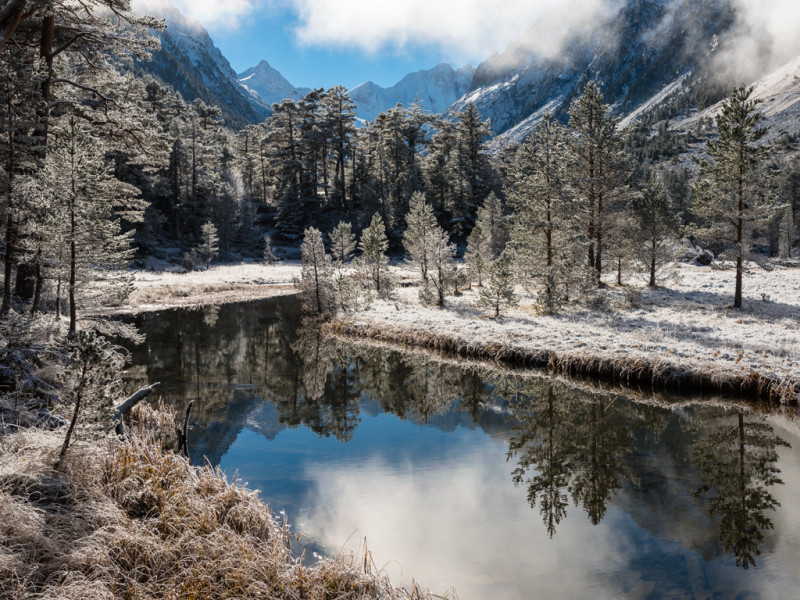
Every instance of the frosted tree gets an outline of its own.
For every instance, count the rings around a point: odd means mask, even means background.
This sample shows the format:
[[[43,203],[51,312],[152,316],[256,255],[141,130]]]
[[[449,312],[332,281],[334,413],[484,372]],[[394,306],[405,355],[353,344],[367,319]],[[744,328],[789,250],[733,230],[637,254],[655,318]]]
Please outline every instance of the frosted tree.
[[[617,130],[617,119],[613,117],[598,86],[593,82],[589,82],[580,97],[573,102],[569,110],[569,124],[573,133],[569,145],[575,161],[571,172],[570,183],[583,205],[582,210],[577,215],[581,220],[584,235],[588,245],[588,266],[593,269],[598,283],[602,274],[606,237],[610,233],[611,224],[618,207],[619,194],[627,176],[627,170]]]
[[[86,430],[93,430],[96,435],[107,431],[113,412],[114,400],[122,396],[122,381],[120,374],[127,359],[121,348],[113,346],[103,337],[93,332],[81,331],[76,333],[68,340],[69,364],[67,371],[68,400],[73,405],[73,413],[59,455],[59,461],[66,455],[79,424]]]
[[[388,244],[384,222],[380,214],[376,213],[372,218],[370,225],[362,233],[359,246],[362,253],[359,259],[360,268],[365,274],[370,286],[380,295],[386,295],[390,292],[391,284],[388,269],[388,259],[386,255]]]
[[[543,312],[553,312],[566,300],[568,284],[581,262],[578,254],[583,248],[579,227],[579,205],[573,197],[567,179],[570,164],[566,130],[547,112],[526,143],[518,148],[510,169],[509,204],[513,210],[510,220],[510,236],[516,256],[521,282],[526,286],[533,285],[538,288],[538,303]]]
[[[331,252],[334,262],[338,265],[343,265],[351,259],[356,248],[356,238],[352,231],[352,225],[348,222],[340,221],[334,228],[329,235],[331,246]]]
[[[694,188],[695,199],[693,212],[704,221],[694,232],[699,238],[711,240],[731,246],[736,268],[733,308],[742,308],[744,261],[748,254],[750,233],[771,214],[770,207],[761,194],[760,183],[756,176],[759,167],[769,153],[769,147],[761,142],[768,130],[762,125],[763,115],[756,110],[757,101],[750,99],[753,89],[742,86],[734,89],[716,118],[719,137],[715,140],[709,140],[705,146],[710,160],[701,161],[701,176]]]
[[[427,285],[429,268],[432,258],[432,250],[437,241],[439,228],[431,206],[427,202],[424,195],[420,192],[415,192],[411,197],[409,204],[410,209],[406,217],[407,226],[403,238],[403,244],[410,262],[419,269],[423,288]]]
[[[278,259],[274,252],[272,245],[272,240],[270,235],[266,234],[264,237],[264,244],[263,259],[266,263],[271,265],[275,263]]]
[[[302,272],[300,286],[303,310],[308,313],[323,315],[331,312],[335,305],[333,274],[333,268],[330,257],[325,250],[321,232],[315,228],[311,227],[304,230],[304,236],[301,248]]]
[[[211,261],[219,255],[219,239],[216,226],[212,222],[208,221],[202,225],[201,230],[200,242],[197,248],[198,253],[205,263],[207,269]]]
[[[653,287],[664,278],[676,259],[676,239],[680,229],[679,218],[674,212],[664,187],[658,176],[654,172],[649,179],[641,194],[633,199],[631,216],[632,226],[629,230],[629,237],[632,241],[633,258],[647,275],[649,286]]]
[[[454,261],[456,250],[455,244],[450,243],[448,234],[438,226],[428,235],[429,243],[428,251],[430,259],[430,272],[429,281],[436,293],[436,306],[443,306],[446,292],[452,286],[457,273]],[[424,287],[427,288],[427,282]]]
[[[505,251],[492,263],[490,280],[487,287],[481,288],[478,302],[479,306],[493,309],[495,317],[499,317],[502,308],[516,306],[518,301],[514,294],[514,286],[515,282],[513,260],[510,252]]]
[[[467,247],[464,258],[468,268],[470,281],[474,281],[476,277],[479,286],[483,286],[483,277],[487,270],[491,264],[490,251],[490,241],[483,228],[480,224],[476,224],[473,228],[467,240]]]
[[[67,283],[69,304],[70,332],[76,332],[78,306],[108,305],[120,302],[131,290],[132,282],[127,267],[133,256],[131,245],[132,232],[122,233],[120,223],[114,212],[115,205],[137,195],[138,190],[115,179],[110,167],[105,164],[102,148],[74,119],[69,118],[64,129],[59,131],[58,144],[52,144],[43,170],[38,178],[41,192],[53,198],[61,219],[52,234],[63,241],[63,253],[59,253],[63,261],[57,267]]]
[[[476,226],[480,227],[486,240],[488,253],[487,258],[492,261],[499,256],[504,249],[507,241],[507,225],[502,204],[498,197],[492,192],[487,196],[477,212],[477,217]]]

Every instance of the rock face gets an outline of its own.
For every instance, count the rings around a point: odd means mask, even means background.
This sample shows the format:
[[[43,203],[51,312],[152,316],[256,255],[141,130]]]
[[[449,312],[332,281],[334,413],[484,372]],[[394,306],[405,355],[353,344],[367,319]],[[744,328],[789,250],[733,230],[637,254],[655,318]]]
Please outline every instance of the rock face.
[[[262,121],[270,112],[268,105],[240,85],[236,74],[225,57],[214,44],[207,31],[197,22],[187,18],[171,6],[163,6],[154,15],[165,20],[167,28],[156,33],[161,42],[161,49],[154,53],[151,61],[137,63],[137,71],[154,75],[170,85],[189,103],[199,98],[208,104],[218,106],[222,111],[226,124],[235,130],[251,123]]]
[[[268,106],[286,99],[299,100],[312,90],[308,88],[296,88],[279,72],[269,65],[266,60],[261,60],[257,65],[238,74],[239,83],[246,89],[255,95]]]
[[[357,105],[357,117],[366,121],[371,121],[379,114],[399,103],[407,107],[417,101],[425,112],[442,113],[465,93],[471,87],[474,69],[468,65],[457,70],[444,63],[428,70],[421,70],[407,75],[392,87],[384,88],[370,81],[359,85],[349,91],[350,97]]]
[[[730,0],[624,0],[618,12],[609,14],[589,28],[569,33],[560,51],[552,56],[539,56],[526,40],[534,39],[539,29],[548,25],[546,21],[537,25],[522,39],[480,64],[475,72],[471,89],[450,108],[450,112],[462,110],[467,103],[474,102],[484,117],[491,118],[494,134],[506,134],[513,139],[522,138],[547,110],[564,120],[570,104],[589,80],[599,81],[607,102],[621,115],[629,114],[677,80],[690,74],[698,75],[708,65],[722,38],[735,22],[736,14]]]

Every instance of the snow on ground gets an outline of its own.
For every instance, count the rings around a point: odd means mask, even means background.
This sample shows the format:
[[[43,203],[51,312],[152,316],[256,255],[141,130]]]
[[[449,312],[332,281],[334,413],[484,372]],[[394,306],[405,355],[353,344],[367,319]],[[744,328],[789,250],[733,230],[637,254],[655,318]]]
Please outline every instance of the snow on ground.
[[[558,315],[547,316],[538,314],[530,297],[519,289],[520,306],[505,310],[499,319],[492,318],[491,311],[477,307],[477,288],[465,292],[459,297],[448,296],[444,309],[420,305],[417,288],[410,285],[416,273],[402,265],[391,267],[400,285],[389,300],[377,300],[368,308],[343,318],[360,323],[410,331],[436,331],[456,336],[468,342],[501,342],[533,350],[550,350],[562,355],[637,358],[670,363],[722,375],[746,375],[753,371],[768,377],[800,383],[800,268],[775,266],[770,272],[752,264],[744,278],[744,309],[736,310],[727,308],[732,302],[735,272],[680,263],[677,282],[652,290],[635,281],[622,289],[610,284],[602,290],[609,298],[610,310],[598,310],[574,303]],[[128,311],[141,312],[175,306],[192,306],[243,301],[296,293],[294,281],[300,277],[300,262],[292,261],[273,265],[255,264],[216,265],[207,270],[188,273],[137,271]],[[632,288],[641,292],[641,305],[632,307],[626,298]]]
[[[294,281],[300,277],[301,269],[299,261],[283,261],[270,265],[259,263],[251,263],[212,265],[207,270],[197,270],[187,273],[172,271],[166,269],[154,271],[148,270],[134,271],[134,290],[129,299],[126,312],[144,312],[178,306],[194,306],[245,301],[295,293]]]
[[[681,264],[678,269],[679,281],[667,287],[652,290],[633,282],[642,293],[641,306],[632,308],[625,300],[625,291],[612,285],[605,288],[613,309],[605,311],[574,305],[555,316],[538,315],[528,296],[521,294],[520,307],[505,310],[499,319],[491,318],[490,311],[476,307],[477,291],[473,289],[458,297],[447,297],[445,309],[420,306],[416,288],[400,288],[392,301],[378,300],[369,308],[350,317],[357,323],[421,331],[439,331],[472,342],[501,342],[529,349],[552,350],[559,354],[646,359],[653,361],[665,361],[692,369],[721,374],[746,375],[752,371],[782,380],[800,381],[800,269],[780,267],[768,272],[753,264],[744,279],[745,307],[739,311],[726,308],[732,303],[735,271]]]

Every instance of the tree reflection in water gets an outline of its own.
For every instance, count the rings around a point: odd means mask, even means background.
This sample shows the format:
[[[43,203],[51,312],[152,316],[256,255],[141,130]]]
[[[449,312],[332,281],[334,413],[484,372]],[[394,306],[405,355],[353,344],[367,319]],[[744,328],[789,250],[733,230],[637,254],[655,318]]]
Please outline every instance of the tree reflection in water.
[[[779,504],[767,488],[782,483],[776,463],[778,459],[776,448],[780,446],[789,447],[788,443],[778,437],[768,423],[748,417],[740,410],[732,414],[720,414],[718,410],[706,415],[703,410],[697,420],[688,424],[688,428],[699,433],[695,446],[696,459],[704,480],[696,494],[707,496],[710,514],[720,518],[720,539],[726,552],[733,554],[737,565],[746,569],[756,565],[755,557],[761,554],[760,547],[764,541],[764,531],[774,528],[767,511],[775,511]]]
[[[670,411],[632,402],[614,400],[573,390],[564,385],[543,380],[521,384],[511,405],[516,422],[509,445],[508,458],[518,461],[513,476],[514,483],[527,485],[527,496],[531,507],[538,508],[548,534],[552,537],[567,513],[568,497],[585,511],[593,524],[597,525],[605,515],[607,505],[623,487],[637,488],[637,472],[629,466],[636,463],[635,455],[648,452],[648,444],[656,442],[668,424]],[[777,446],[789,447],[761,417],[738,411],[732,414],[719,408],[700,406],[682,413],[681,428],[692,437],[693,459],[682,468],[695,471],[694,478],[698,483],[696,495],[704,500],[708,517],[715,520],[724,552],[733,556],[737,565],[746,568],[753,566],[765,540],[764,531],[774,528],[769,513],[779,506],[768,487],[783,483],[779,476]]]
[[[512,481],[527,488],[527,501],[540,515],[550,538],[568,514],[570,502],[584,511],[595,526],[605,518],[609,504],[618,501],[646,528],[669,528],[661,522],[688,507],[687,502],[701,503],[704,522],[690,529],[703,531],[694,541],[722,549],[741,567],[753,566],[773,526],[770,514],[778,505],[769,488],[780,484],[777,448],[787,445],[760,416],[699,404],[674,410],[619,398],[609,393],[593,394],[545,377],[518,376],[475,367],[461,368],[426,353],[402,353],[387,348],[332,339],[322,335],[318,323],[301,323],[295,305],[275,300],[257,305],[231,305],[192,312],[170,311],[141,317],[139,324],[148,341],[133,352],[142,380],[162,382],[162,392],[179,406],[195,398],[195,451],[217,464],[246,427],[271,440],[286,427],[306,426],[317,435],[351,441],[364,413],[384,413],[451,432],[458,427],[480,428],[499,440],[509,440],[507,459],[516,461]],[[685,485],[695,493],[691,499],[664,499],[674,485]],[[681,471],[678,483],[668,472],[670,468]],[[719,551],[710,551],[704,556],[711,559]]]

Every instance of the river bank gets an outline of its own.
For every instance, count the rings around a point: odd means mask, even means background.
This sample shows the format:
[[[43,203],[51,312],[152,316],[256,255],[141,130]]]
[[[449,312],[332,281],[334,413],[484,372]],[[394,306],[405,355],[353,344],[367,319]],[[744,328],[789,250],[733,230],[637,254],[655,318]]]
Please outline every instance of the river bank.
[[[185,273],[167,269],[134,271],[133,290],[126,304],[115,311],[122,313],[138,313],[178,307],[194,307],[256,300],[296,293],[294,282],[300,277],[301,270],[300,261],[283,261],[271,265],[260,263],[247,263],[212,265],[207,269]]]
[[[7,598],[44,598],[51,600],[110,598],[306,598],[310,599],[343,598],[399,599],[432,597],[418,588],[408,591],[394,587],[372,562],[369,555],[341,555],[307,564],[291,550],[297,537],[282,515],[273,513],[252,490],[227,480],[220,470],[209,466],[197,468],[163,446],[175,423],[173,414],[136,406],[126,440],[108,438],[74,445],[59,466],[55,466],[64,431],[25,430],[0,437],[0,596]]]
[[[555,373],[599,378],[626,385],[680,391],[724,392],[787,404],[796,404],[800,395],[800,269],[777,266],[768,271],[752,264],[745,279],[745,306],[738,310],[729,309],[735,272],[681,263],[675,280],[668,287],[648,288],[634,281],[623,287],[608,284],[600,290],[593,303],[572,303],[555,315],[539,315],[532,298],[518,288],[519,306],[504,310],[500,318],[477,306],[477,287],[447,298],[443,308],[420,305],[413,271],[397,266],[391,268],[399,285],[390,299],[377,299],[368,307],[355,313],[339,315],[331,327],[336,333],[449,352],[457,356],[497,361],[508,365],[544,368]],[[300,275],[300,264],[292,262],[272,265],[251,264],[221,265],[190,273],[136,271],[134,291],[124,312],[141,312],[179,306],[194,306],[251,300],[296,293],[293,283]]]
[[[620,287],[606,285],[591,303],[574,303],[555,315],[539,315],[531,297],[519,292],[519,306],[503,310],[501,318],[493,318],[490,311],[477,307],[478,291],[474,288],[456,297],[448,297],[443,308],[421,306],[417,298],[419,289],[411,285],[399,288],[391,300],[378,300],[362,312],[338,317],[331,327],[335,333],[439,350],[462,357],[481,358],[513,366],[544,368],[553,373],[598,378],[626,385],[664,390],[720,392],[786,404],[796,404],[800,395],[800,269],[777,267],[769,271],[754,266],[746,276],[744,309],[730,310],[734,272],[684,264],[678,266],[678,278],[668,287],[650,289],[636,284]]]

